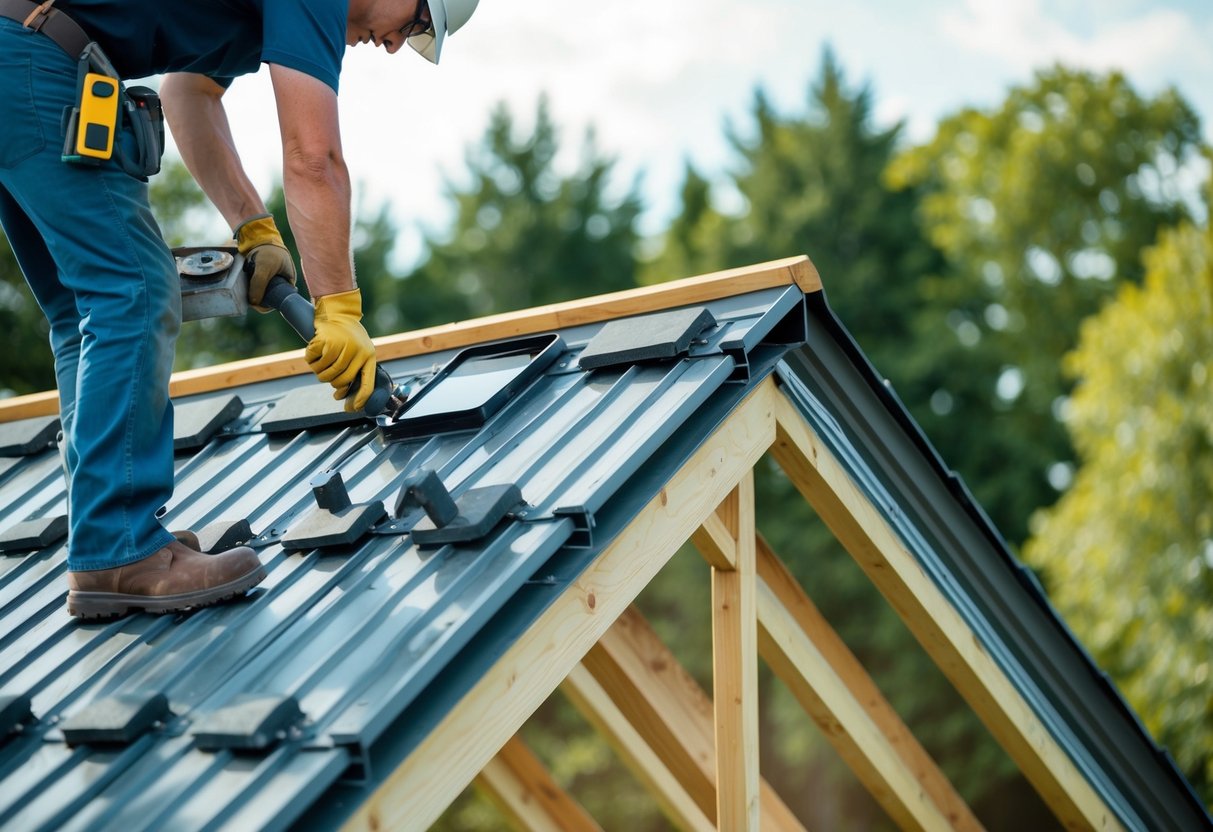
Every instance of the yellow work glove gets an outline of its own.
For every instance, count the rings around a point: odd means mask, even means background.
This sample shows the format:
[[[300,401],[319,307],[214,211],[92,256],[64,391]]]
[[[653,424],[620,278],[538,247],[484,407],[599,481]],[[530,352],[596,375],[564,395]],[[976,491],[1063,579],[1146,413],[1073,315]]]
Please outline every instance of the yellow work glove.
[[[334,399],[345,399],[345,410],[349,412],[362,411],[374,389],[376,361],[375,348],[361,322],[362,313],[360,290],[355,290],[321,296],[315,299],[315,335],[305,349],[305,360],[320,381],[331,384],[335,390]],[[355,392],[350,396],[351,388],[356,386]]]
[[[249,303],[258,311],[264,313],[272,310],[261,305],[267,286],[274,276],[281,276],[294,287],[297,281],[294,263],[271,216],[261,215],[244,221],[237,228],[234,234],[238,249],[252,267],[248,291]]]

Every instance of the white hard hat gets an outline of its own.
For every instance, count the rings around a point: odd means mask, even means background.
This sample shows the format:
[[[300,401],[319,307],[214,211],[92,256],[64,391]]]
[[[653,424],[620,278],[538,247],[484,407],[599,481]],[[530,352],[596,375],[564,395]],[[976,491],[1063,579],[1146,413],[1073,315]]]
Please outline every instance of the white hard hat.
[[[469,20],[476,8],[479,0],[427,0],[433,25],[430,31],[408,38],[408,44],[421,55],[434,64],[438,64],[445,36],[456,31]]]

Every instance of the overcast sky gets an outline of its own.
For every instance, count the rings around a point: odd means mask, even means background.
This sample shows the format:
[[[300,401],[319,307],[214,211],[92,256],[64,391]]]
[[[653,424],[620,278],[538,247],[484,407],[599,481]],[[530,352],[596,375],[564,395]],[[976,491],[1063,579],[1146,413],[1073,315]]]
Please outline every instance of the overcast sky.
[[[576,0],[482,0],[473,20],[445,43],[442,65],[434,67],[406,49],[392,56],[366,45],[346,51],[340,94],[343,140],[360,202],[368,207],[387,201],[403,232],[401,259],[415,257],[417,227],[443,228],[451,214],[442,179],[461,175],[465,149],[482,137],[492,105],[504,100],[524,124],[530,124],[539,95],[547,93],[571,168],[587,125],[595,126],[601,151],[617,156],[620,186],[643,170],[644,231],[658,231],[676,208],[683,161],[689,158],[707,175],[716,175],[731,162],[723,127],[727,119],[744,129],[754,88],[762,85],[781,112],[801,113],[825,44],[833,48],[851,84],[870,83],[879,125],[905,119],[910,139],[928,139],[937,120],[965,105],[990,106],[1002,100],[1009,85],[1027,82],[1033,69],[1057,62],[1100,70],[1121,68],[1143,95],[1174,84],[1200,114],[1206,137],[1213,141],[1213,0],[1146,2],[1139,0],[868,0],[847,4],[813,0],[621,0],[593,3]],[[237,80],[226,97],[237,143],[254,180],[266,191],[280,170],[280,149],[268,75],[264,72]]]

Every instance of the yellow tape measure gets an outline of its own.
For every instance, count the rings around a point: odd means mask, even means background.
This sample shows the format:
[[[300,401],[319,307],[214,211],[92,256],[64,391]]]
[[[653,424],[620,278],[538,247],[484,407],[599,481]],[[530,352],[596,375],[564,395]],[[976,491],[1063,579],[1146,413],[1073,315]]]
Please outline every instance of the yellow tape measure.
[[[111,159],[118,118],[119,104],[118,83],[117,79],[90,72],[85,76],[81,98],[75,150],[81,156],[105,160]]]

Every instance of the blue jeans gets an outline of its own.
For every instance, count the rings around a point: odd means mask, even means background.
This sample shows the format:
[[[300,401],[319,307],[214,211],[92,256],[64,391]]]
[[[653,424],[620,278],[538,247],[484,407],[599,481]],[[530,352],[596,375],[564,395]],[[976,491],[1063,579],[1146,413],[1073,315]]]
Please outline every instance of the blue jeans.
[[[146,183],[124,173],[114,161],[95,168],[62,162],[62,112],[76,97],[77,65],[51,39],[0,17],[0,221],[32,293],[49,321],[65,446],[70,528],[68,566],[73,571],[108,569],[142,559],[173,540],[155,516],[171,496],[173,484],[173,420],[168,388],[180,318],[180,295],[175,264],[150,210]],[[134,143],[125,130],[118,140]]]

